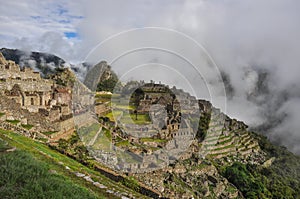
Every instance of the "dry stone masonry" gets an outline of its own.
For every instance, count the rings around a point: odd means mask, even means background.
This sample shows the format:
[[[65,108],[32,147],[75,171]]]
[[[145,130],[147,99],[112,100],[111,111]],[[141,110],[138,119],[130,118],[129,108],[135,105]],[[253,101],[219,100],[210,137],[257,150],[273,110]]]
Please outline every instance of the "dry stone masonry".
[[[53,80],[41,78],[40,74],[27,67],[21,69],[19,65],[15,64],[15,62],[6,60],[0,52],[0,112],[5,113],[7,120],[18,121],[23,125],[32,125],[32,131],[41,132],[49,132],[66,133],[74,131],[74,125],[71,107],[71,101],[72,97],[70,88],[57,85]]]

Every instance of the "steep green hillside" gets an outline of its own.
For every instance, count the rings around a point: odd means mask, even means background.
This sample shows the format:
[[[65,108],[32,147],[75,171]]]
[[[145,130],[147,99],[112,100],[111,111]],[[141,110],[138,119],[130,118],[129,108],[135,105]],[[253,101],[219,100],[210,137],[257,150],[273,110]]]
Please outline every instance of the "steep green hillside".
[[[267,138],[257,134],[253,134],[259,139],[259,144],[262,150],[266,153],[267,161],[262,165],[243,164],[236,162],[229,166],[218,165],[222,175],[228,179],[232,183],[241,191],[246,198],[280,198],[285,199],[300,198],[300,158],[290,152],[284,147],[275,146],[267,140]]]
[[[72,198],[72,199],[76,198],[80,199],[85,198],[98,198],[96,194],[79,184],[72,182],[70,178],[57,173],[57,171],[51,169],[52,165],[37,159],[30,153],[20,149],[10,152],[6,152],[11,147],[2,140],[0,140],[0,187],[0,192],[1,198]]]
[[[121,198],[121,196],[127,196],[131,195],[137,198],[145,198],[145,196],[139,194],[117,182],[112,181],[99,173],[56,151],[41,143],[9,131],[0,130],[0,190],[0,198]],[[6,149],[16,148],[17,149],[9,153]]]

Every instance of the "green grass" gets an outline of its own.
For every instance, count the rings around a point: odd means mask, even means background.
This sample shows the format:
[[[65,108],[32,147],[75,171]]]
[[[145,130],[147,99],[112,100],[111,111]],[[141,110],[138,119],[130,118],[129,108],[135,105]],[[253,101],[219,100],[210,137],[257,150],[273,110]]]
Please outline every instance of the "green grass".
[[[0,113],[0,117],[4,116],[6,114],[1,112]]]
[[[234,145],[229,145],[227,146],[214,149],[214,151],[225,150],[223,149],[233,148],[236,146]]]
[[[58,132],[54,131],[48,131],[46,132],[42,132],[42,134],[46,135],[50,135]]]
[[[0,192],[1,198],[78,198],[103,198],[98,196],[94,192],[72,180],[68,176],[64,175],[60,172],[61,166],[58,169],[58,165],[54,165],[52,161],[44,161],[44,158],[40,158],[33,153],[26,150],[22,149],[22,145],[12,140],[4,141],[5,137],[0,139],[0,188],[1,186]],[[1,136],[4,134],[14,138],[16,138],[15,136],[7,131],[0,130]],[[9,152],[2,153],[6,150],[17,145],[17,151]],[[12,146],[8,146],[9,142]]]
[[[32,126],[34,125],[26,124],[21,124],[22,127],[28,130],[29,130],[34,127]]]
[[[114,145],[118,147],[125,146],[130,146],[131,145],[129,141],[128,140],[125,140],[118,142]]]
[[[94,150],[101,150],[106,151],[108,152],[112,150],[112,141],[111,134],[109,130],[103,128],[101,132],[95,141],[95,142],[92,147],[93,147]]]
[[[221,153],[214,154],[210,154],[206,157],[215,157],[221,155],[226,155],[230,153],[231,152],[223,152]]]
[[[88,144],[96,135],[100,128],[100,124],[96,123],[93,123],[92,125],[78,129],[78,134],[83,142],[86,144]]]
[[[95,96],[95,100],[98,102],[108,102],[114,100],[112,101],[120,99],[120,94],[111,94],[113,95],[109,94],[96,94]]]
[[[97,94],[96,93],[95,98],[100,98],[111,99],[112,95],[110,94]]]
[[[233,137],[231,137],[228,139],[218,143],[218,145],[222,145],[232,141],[233,139]]]
[[[108,94],[96,94],[95,97],[95,101],[98,102],[102,102],[103,103],[111,101],[111,99],[112,95]]]
[[[137,160],[127,152],[117,151],[117,157],[123,160],[128,163],[138,163],[139,161]]]
[[[12,124],[16,125],[21,122],[18,120],[5,120],[8,122]]]
[[[85,188],[74,183],[69,179],[59,174],[54,174],[49,172],[50,166],[43,162],[35,159],[34,157],[27,152],[18,150],[17,151],[0,155],[0,188],[1,186],[0,194],[2,198],[68,198],[77,199],[85,198],[89,199],[93,198],[97,198],[96,194],[89,191]]]
[[[103,128],[102,130],[104,131],[104,135],[111,141],[112,140],[112,136],[110,131],[107,129]]]
[[[116,103],[118,104],[112,104],[113,107],[116,108],[127,110],[134,110],[135,108],[135,107],[131,105],[122,104]]]
[[[128,114],[124,113],[123,117],[121,118],[121,122],[125,124],[139,124],[137,125],[149,124],[151,122],[150,118],[148,114],[137,114],[137,121],[136,119],[136,115],[134,114]]]
[[[168,141],[164,139],[162,139],[148,138],[141,138],[140,141],[143,142],[154,142],[163,143]]]
[[[5,151],[10,148],[7,143],[8,142],[6,142],[0,138],[0,153]]]
[[[231,194],[233,194],[237,192],[237,189],[231,185],[229,186],[228,186],[226,190]]]
[[[149,124],[151,122],[150,118],[148,114],[137,114],[137,119],[136,121],[136,116],[135,114],[131,114],[122,111],[116,110],[114,111],[109,113],[104,116],[107,117],[108,117],[110,121],[116,122],[115,121],[115,119],[120,117],[120,116],[122,113],[123,112],[123,115],[120,120],[123,124],[139,124],[137,125]],[[125,108],[128,109],[128,106]]]
[[[16,147],[21,150],[28,152],[35,157],[35,159],[42,161],[49,165],[49,169],[57,171],[57,173],[62,175],[69,179],[74,183],[87,188],[90,192],[94,192],[99,196],[105,195],[103,196],[110,198],[115,198],[114,196],[110,195],[103,190],[98,188],[82,179],[77,177],[69,171],[64,168],[67,166],[73,171],[75,171],[89,175],[94,179],[95,179],[102,184],[110,188],[124,193],[125,192],[133,194],[137,198],[145,198],[144,196],[137,193],[126,187],[107,178],[96,171],[81,164],[75,160],[68,157],[62,154],[57,151],[50,148],[46,145],[15,133],[9,131],[5,131],[0,129],[0,137],[11,145]],[[94,164],[101,165],[95,161],[91,160],[90,162]],[[59,164],[60,162],[64,165]]]
[[[107,117],[108,117],[110,121],[113,121],[114,122],[116,117],[117,119],[122,113],[122,111],[112,111],[114,112],[110,112],[104,116]]]

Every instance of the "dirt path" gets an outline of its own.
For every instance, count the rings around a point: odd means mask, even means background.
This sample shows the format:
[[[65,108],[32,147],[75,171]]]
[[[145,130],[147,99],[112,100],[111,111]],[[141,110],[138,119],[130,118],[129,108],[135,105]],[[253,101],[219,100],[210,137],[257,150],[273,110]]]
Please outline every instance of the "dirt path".
[[[90,146],[94,145],[95,142],[102,130],[102,125],[94,137],[89,143],[88,145]]]

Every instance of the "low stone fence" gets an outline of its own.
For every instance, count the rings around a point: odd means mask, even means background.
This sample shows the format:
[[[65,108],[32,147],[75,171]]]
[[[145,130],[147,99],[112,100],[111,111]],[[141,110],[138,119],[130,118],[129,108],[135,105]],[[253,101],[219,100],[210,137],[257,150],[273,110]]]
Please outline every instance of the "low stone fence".
[[[32,137],[32,133],[30,132],[26,129],[15,125],[8,122],[2,121],[0,124],[0,128],[7,130],[10,130],[18,133],[27,137]]]
[[[49,137],[41,133],[37,132],[32,132],[20,126],[15,125],[11,123],[5,121],[1,121],[3,122],[0,122],[0,128],[1,128],[5,130],[13,131],[21,135],[31,138],[33,138],[33,139],[37,137],[47,139],[49,139]]]

